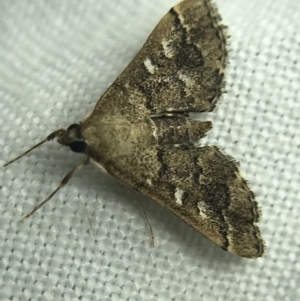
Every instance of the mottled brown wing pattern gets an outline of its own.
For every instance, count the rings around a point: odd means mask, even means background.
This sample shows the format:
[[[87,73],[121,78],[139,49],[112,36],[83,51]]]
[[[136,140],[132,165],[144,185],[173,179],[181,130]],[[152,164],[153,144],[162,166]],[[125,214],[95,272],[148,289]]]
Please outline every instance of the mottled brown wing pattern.
[[[95,108],[95,114],[107,114],[127,116],[130,121],[135,122],[148,117],[166,112],[203,112],[212,110],[222,92],[224,71],[227,56],[226,45],[226,35],[223,26],[219,23],[220,17],[215,7],[210,1],[202,0],[186,0],[173,7],[163,18],[149,37],[143,47],[132,61],[101,98]]]
[[[177,215],[183,220],[224,249],[242,257],[253,258],[260,257],[264,252],[264,244],[257,226],[259,211],[252,192],[240,173],[237,162],[214,146],[196,148],[194,141],[203,137],[212,126],[210,121],[197,121],[187,118],[185,113],[211,111],[223,89],[223,74],[227,55],[225,34],[223,28],[219,23],[220,18],[214,6],[207,0],[185,0],[171,9],[154,30],[141,50],[125,70],[101,98],[90,116],[81,123],[82,137],[88,144],[88,155],[97,166],[102,166],[111,174],[130,186],[147,195]]]
[[[153,199],[174,213],[205,236],[213,241],[224,249],[242,257],[253,258],[261,256],[264,251],[264,245],[258,228],[255,224],[259,219],[259,210],[253,194],[247,183],[240,175],[238,163],[232,158],[213,146],[208,146],[195,149],[184,150],[166,149],[162,147],[153,146],[138,151],[131,156],[120,157],[116,160],[107,162],[106,167],[107,171],[115,176],[125,183]]]
[[[66,129],[58,129],[17,157],[5,164],[6,166],[17,160],[42,144],[55,138],[60,144],[70,147],[72,151],[86,154],[88,158],[74,167],[62,180],[59,186],[42,202],[22,219],[25,220],[51,199],[53,195],[71,179],[74,173],[90,162],[114,176],[124,183],[150,197],[177,215],[183,220],[224,249],[242,257],[253,258],[262,256],[264,252],[264,244],[257,225],[260,213],[252,191],[240,173],[238,163],[215,146],[197,147],[199,141],[212,127],[211,121],[200,121],[189,118],[188,112],[200,112],[211,111],[222,92],[224,71],[227,56],[225,28],[219,24],[220,18],[214,5],[208,0],[185,0],[174,7],[166,14],[152,33],[139,53],[101,98],[92,112],[78,124],[72,124]]]

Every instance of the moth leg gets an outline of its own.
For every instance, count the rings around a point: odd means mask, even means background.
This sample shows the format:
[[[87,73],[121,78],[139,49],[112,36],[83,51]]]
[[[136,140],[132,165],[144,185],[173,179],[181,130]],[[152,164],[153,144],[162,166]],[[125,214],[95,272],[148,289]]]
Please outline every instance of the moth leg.
[[[154,233],[153,228],[147,215],[144,207],[139,197],[137,192],[136,191],[137,198],[139,201],[139,203],[141,207],[145,218],[148,225],[152,241],[153,248],[154,247],[156,246],[156,242]]]

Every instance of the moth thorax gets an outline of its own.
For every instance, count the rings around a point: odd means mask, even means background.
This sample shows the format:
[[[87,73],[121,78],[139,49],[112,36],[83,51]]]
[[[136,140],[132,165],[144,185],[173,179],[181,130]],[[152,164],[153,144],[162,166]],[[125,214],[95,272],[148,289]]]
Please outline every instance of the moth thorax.
[[[81,126],[78,124],[73,124],[69,126],[67,130],[63,129],[57,134],[57,142],[63,145],[69,146],[70,147],[72,151],[76,152],[83,153],[85,152],[87,148],[87,144],[84,140],[82,136],[81,130]]]

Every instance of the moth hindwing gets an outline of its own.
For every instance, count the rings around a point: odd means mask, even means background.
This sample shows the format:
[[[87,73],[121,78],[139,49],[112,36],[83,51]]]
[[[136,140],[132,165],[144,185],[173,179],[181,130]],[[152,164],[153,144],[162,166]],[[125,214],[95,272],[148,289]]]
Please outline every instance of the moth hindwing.
[[[260,214],[254,195],[240,173],[238,163],[215,146],[197,147],[195,143],[213,127],[210,121],[200,121],[189,118],[188,113],[212,111],[224,88],[224,72],[227,56],[225,27],[220,24],[221,19],[215,6],[208,0],[185,0],[173,7],[161,20],[134,59],[102,96],[91,113],[78,124],[71,125],[67,130],[61,129],[54,132],[32,149],[49,140],[57,138],[58,142],[69,147],[74,151],[85,153],[87,157],[85,161],[77,165],[63,180],[58,188],[48,198],[24,218],[26,218],[50,199],[57,190],[68,182],[74,172],[90,162],[114,176],[121,181],[155,200],[222,248],[242,257],[253,258],[262,256],[264,252],[264,244],[257,226]]]

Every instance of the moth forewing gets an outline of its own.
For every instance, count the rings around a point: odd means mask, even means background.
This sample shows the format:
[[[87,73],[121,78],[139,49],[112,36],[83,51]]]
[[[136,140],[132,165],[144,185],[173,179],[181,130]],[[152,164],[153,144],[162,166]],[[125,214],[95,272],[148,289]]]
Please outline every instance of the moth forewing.
[[[208,0],[185,0],[173,7],[162,19],[133,60],[102,96],[91,113],[78,124],[72,125],[66,130],[61,129],[52,134],[51,139],[56,136],[59,143],[70,147],[72,151],[85,153],[87,158],[65,177],[64,184],[75,171],[90,162],[114,176],[127,185],[145,194],[171,211],[191,226],[224,249],[242,257],[253,258],[262,256],[264,252],[264,243],[256,224],[259,218],[259,210],[253,193],[240,173],[238,163],[215,146],[198,147],[194,142],[202,138],[213,127],[210,121],[197,121],[190,118],[189,113],[197,113],[212,111],[224,89],[224,74],[227,58],[227,36],[216,6]]]

